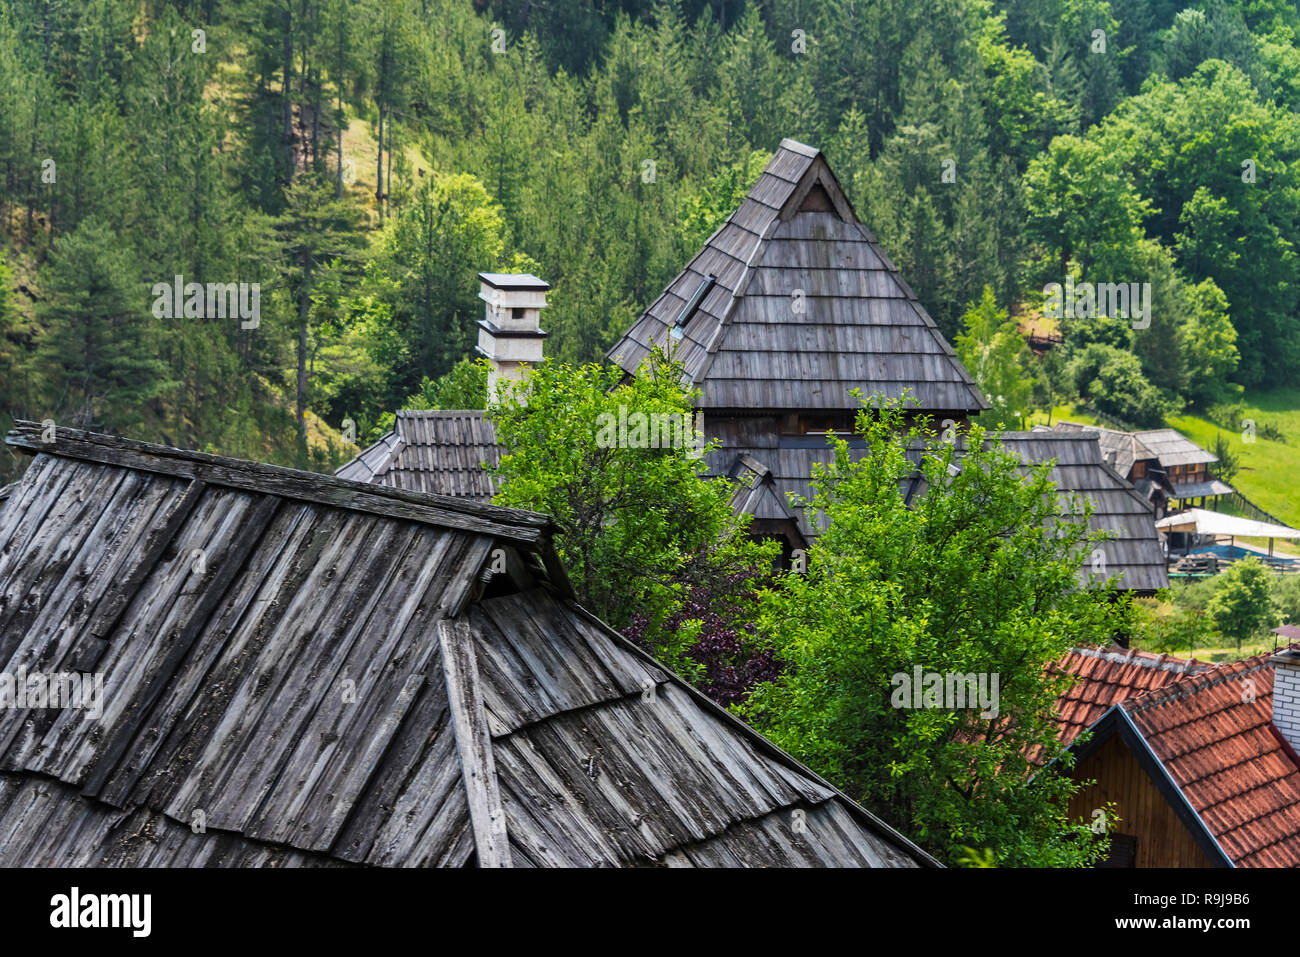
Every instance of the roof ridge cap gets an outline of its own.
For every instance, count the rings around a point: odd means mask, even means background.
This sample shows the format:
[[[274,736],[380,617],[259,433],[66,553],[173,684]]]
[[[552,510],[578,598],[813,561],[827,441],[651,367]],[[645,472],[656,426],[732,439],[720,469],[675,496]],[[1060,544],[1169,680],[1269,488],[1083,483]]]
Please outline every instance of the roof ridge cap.
[[[1224,662],[1207,671],[1188,675],[1183,679],[1158,688],[1149,690],[1120,703],[1132,715],[1156,706],[1190,696],[1208,688],[1215,687],[1235,678],[1251,675],[1272,667],[1268,659],[1258,660],[1264,656],[1253,657],[1231,662]],[[1237,664],[1244,666],[1236,669]]]
[[[552,517],[542,513],[468,501],[449,496],[420,492],[277,465],[166,446],[123,437],[61,427],[57,427],[54,442],[43,442],[41,424],[18,419],[4,443],[31,455],[46,454],[62,458],[173,476],[295,501],[308,501],[380,515],[397,520],[415,521],[484,534],[499,535],[532,544],[546,543],[555,527]]]
[[[787,137],[780,141],[779,148],[790,150],[804,156],[811,158],[815,158],[821,154],[821,150],[817,148]]]

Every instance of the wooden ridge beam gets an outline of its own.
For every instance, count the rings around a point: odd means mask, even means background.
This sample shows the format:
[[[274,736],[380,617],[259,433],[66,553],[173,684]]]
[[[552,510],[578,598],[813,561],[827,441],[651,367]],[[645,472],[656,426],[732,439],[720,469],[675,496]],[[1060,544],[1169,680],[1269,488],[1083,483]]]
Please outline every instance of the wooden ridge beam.
[[[334,476],[195,452],[78,430],[57,428],[54,442],[43,442],[38,423],[21,421],[7,435],[6,444],[32,455],[42,453],[169,475],[209,484],[276,496],[500,537],[537,547],[554,527],[549,515],[495,506],[429,493],[421,493],[344,479]]]

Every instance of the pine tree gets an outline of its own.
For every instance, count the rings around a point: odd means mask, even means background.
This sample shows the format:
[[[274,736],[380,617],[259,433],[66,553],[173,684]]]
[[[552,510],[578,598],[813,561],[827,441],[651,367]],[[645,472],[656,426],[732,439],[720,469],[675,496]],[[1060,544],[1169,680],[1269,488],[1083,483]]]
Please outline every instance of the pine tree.
[[[132,433],[143,432],[156,411],[150,404],[170,388],[165,364],[157,358],[157,330],[153,328],[147,291],[125,243],[109,226],[90,217],[59,243],[39,275],[42,295],[37,317],[46,329],[37,351],[37,364],[45,380],[48,414],[60,422],[81,427]]]

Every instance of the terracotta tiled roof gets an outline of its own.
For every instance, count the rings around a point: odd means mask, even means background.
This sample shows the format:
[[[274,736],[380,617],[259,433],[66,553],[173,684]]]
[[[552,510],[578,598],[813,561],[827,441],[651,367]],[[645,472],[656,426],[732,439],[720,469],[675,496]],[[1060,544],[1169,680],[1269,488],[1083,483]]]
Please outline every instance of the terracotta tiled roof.
[[[1108,648],[1073,648],[1056,665],[1061,671],[1077,676],[1077,680],[1057,701],[1057,715],[1063,727],[1062,744],[1068,746],[1080,732],[1094,723],[1113,705],[1211,669],[1213,665],[1193,659],[1184,659],[1112,646]]]
[[[1121,705],[1177,786],[1234,863],[1240,866],[1269,867],[1300,867],[1300,769],[1294,754],[1271,724],[1274,669],[1267,653],[1241,661],[1220,665],[1200,674],[1192,675],[1129,699]]]

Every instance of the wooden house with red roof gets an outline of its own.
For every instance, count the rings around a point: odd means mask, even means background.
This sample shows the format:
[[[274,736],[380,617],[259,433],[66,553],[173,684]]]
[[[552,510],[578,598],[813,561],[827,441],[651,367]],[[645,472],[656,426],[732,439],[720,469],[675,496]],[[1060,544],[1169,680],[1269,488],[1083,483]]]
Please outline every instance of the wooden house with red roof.
[[[1113,835],[1109,867],[1300,867],[1300,704],[1300,645],[1280,651],[1217,665],[1139,653],[1075,650],[1060,665],[1080,678],[1060,702],[1064,742],[1073,742],[1085,726],[1092,732],[1086,741],[1071,745],[1077,762],[1070,775],[1092,783],[1072,799],[1070,817],[1087,819],[1113,801],[1119,820]]]

